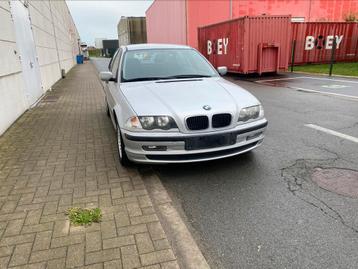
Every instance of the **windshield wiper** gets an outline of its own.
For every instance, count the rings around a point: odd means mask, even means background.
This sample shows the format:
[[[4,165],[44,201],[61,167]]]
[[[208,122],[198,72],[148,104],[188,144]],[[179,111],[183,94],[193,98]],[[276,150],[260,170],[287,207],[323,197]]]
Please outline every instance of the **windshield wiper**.
[[[123,82],[132,82],[143,81],[160,80],[174,79],[189,78],[202,78],[213,77],[209,75],[191,74],[185,74],[183,75],[178,75],[163,77],[144,77],[129,79],[124,79]]]
[[[209,75],[193,74],[184,74],[182,75],[177,75],[165,77],[161,78],[164,79],[169,79],[186,78],[202,78],[213,77]]]
[[[123,82],[131,82],[144,81],[159,80],[163,78],[159,77],[141,77],[139,78],[127,79],[123,79]]]

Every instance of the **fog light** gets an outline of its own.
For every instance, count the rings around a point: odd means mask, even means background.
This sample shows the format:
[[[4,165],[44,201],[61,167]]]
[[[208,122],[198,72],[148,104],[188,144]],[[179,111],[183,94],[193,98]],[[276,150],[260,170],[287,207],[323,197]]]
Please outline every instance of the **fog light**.
[[[142,146],[143,149],[147,151],[165,151],[167,150],[167,146],[159,146],[153,145],[149,145],[147,146]]]

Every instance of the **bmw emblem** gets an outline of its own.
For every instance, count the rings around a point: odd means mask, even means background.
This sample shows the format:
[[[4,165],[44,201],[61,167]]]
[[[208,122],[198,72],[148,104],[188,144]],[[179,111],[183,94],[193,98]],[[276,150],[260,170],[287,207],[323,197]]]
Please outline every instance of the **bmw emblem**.
[[[212,109],[211,108],[209,105],[205,105],[204,104],[203,109],[208,111]]]

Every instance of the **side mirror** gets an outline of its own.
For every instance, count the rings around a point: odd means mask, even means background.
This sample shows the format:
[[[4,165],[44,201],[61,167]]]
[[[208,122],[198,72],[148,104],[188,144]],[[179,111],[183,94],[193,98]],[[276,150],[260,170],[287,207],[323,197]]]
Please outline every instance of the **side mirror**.
[[[221,67],[217,67],[217,70],[220,75],[223,76],[227,74],[227,70],[228,71],[226,66],[219,66]]]
[[[101,71],[99,75],[101,80],[104,81],[108,82],[109,81],[112,79],[113,79],[113,75],[112,72],[108,71]]]

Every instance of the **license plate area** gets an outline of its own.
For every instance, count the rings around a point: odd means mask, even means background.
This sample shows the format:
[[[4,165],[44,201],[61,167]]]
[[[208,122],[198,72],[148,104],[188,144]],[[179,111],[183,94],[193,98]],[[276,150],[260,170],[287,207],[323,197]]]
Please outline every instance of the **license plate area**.
[[[204,149],[213,148],[232,145],[236,143],[236,135],[232,134],[221,134],[219,135],[199,136],[186,139],[185,144],[185,149],[188,150],[197,150]]]

